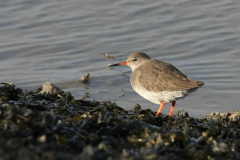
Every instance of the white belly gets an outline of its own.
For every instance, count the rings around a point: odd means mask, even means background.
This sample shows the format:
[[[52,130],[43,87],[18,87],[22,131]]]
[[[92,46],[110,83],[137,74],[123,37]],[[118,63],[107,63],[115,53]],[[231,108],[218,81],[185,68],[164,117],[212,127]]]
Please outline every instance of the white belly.
[[[160,101],[163,101],[164,103],[168,103],[185,97],[186,96],[190,93],[195,91],[199,88],[196,88],[188,90],[169,91],[155,92],[149,91],[145,89],[145,88],[140,85],[139,84],[137,88],[133,88],[136,92],[144,98],[156,104],[160,104]]]

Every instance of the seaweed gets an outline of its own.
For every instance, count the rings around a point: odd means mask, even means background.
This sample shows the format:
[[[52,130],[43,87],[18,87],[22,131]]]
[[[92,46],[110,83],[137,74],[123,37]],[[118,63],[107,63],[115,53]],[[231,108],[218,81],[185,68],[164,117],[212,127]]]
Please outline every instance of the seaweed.
[[[53,93],[41,92],[41,87],[34,91],[26,91],[24,92],[20,89],[16,89],[14,84],[2,83],[4,85],[0,87],[1,100],[0,107],[0,159],[65,159],[130,159],[146,159],[150,160],[165,159],[200,159],[240,159],[240,130],[239,115],[240,111],[233,111],[226,114],[214,113],[202,119],[198,119],[190,116],[187,112],[179,111],[169,119],[167,115],[161,114],[155,118],[155,112],[148,108],[143,110],[140,105],[134,106],[132,110],[125,110],[116,104],[109,101],[100,102],[83,99],[77,100],[69,93],[59,90]]]

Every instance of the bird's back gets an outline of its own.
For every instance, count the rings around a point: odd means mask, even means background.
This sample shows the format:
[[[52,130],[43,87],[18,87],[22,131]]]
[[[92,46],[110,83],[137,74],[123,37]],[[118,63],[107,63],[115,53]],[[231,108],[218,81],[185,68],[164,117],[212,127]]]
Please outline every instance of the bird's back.
[[[134,70],[131,76],[131,81],[133,81],[139,83],[147,90],[155,92],[167,91],[186,90],[196,88],[200,86],[204,85],[204,83],[190,78],[185,76],[184,74],[171,64],[161,61],[153,59],[151,59],[147,61],[142,65]],[[133,88],[137,88],[136,87],[132,83]]]

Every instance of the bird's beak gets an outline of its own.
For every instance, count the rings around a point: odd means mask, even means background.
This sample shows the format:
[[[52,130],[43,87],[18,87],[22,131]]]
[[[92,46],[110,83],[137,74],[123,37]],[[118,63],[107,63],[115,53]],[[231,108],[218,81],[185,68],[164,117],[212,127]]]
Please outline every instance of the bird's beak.
[[[123,61],[125,62],[121,62],[116,64],[112,64],[107,67],[117,66],[124,65],[128,65],[128,61]]]

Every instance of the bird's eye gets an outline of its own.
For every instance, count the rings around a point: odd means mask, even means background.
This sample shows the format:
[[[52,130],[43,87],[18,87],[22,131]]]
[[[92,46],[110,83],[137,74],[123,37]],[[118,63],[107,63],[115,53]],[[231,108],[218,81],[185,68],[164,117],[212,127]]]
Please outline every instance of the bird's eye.
[[[133,61],[137,61],[137,58],[134,58]]]

